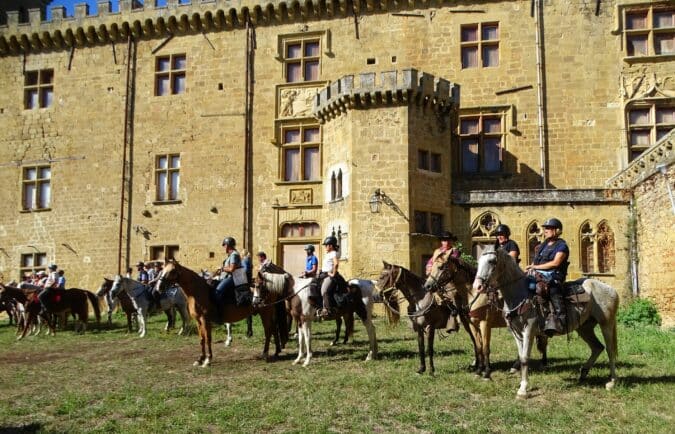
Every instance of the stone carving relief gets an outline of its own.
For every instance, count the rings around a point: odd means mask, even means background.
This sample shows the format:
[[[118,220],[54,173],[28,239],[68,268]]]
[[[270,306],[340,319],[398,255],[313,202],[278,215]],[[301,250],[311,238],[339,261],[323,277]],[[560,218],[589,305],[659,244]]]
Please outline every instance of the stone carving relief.
[[[291,189],[290,192],[290,196],[289,200],[290,204],[299,205],[312,205],[312,189]]]
[[[659,78],[655,72],[650,72],[643,70],[631,75],[622,75],[621,80],[621,85],[622,97],[630,100],[651,97],[661,97],[668,98],[675,97],[675,76],[671,75]]]
[[[289,88],[281,89],[279,93],[278,108],[279,118],[294,118],[311,116],[311,111],[314,98],[319,88],[310,87],[312,88]]]

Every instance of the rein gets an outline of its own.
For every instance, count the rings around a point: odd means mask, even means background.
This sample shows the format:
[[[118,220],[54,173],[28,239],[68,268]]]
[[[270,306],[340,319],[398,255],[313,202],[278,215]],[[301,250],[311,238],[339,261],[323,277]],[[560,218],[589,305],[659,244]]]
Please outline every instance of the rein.
[[[392,307],[388,303],[384,303],[389,310],[397,315],[402,316],[409,318],[416,318],[424,316],[429,312],[434,305],[434,303],[431,303],[421,311],[416,312],[412,314],[403,314]],[[403,269],[401,267],[397,267],[399,268],[398,274],[392,285],[382,290],[381,294],[385,297],[387,293],[391,293],[395,290],[401,291],[397,286],[402,274]],[[418,303],[412,303],[409,297],[403,295],[407,302],[412,305]],[[392,294],[385,299],[391,300]]]
[[[275,305],[279,303],[284,302],[290,299],[291,299],[307,288],[311,285],[311,280],[309,283],[291,294],[281,299],[271,303],[267,303],[259,304],[258,307],[261,308]]]

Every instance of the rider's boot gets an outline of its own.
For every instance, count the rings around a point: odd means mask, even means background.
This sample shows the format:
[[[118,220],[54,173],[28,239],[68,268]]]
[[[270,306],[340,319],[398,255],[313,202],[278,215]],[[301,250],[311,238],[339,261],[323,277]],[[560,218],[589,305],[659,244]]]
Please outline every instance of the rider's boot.
[[[330,306],[330,296],[327,291],[323,296],[323,308],[321,311],[319,316],[324,317],[324,318],[329,316],[332,310]]]
[[[563,325],[566,320],[563,303],[562,296],[558,294],[551,294],[550,297],[553,308],[546,321],[545,328],[545,332],[549,337],[555,334],[563,334]]]

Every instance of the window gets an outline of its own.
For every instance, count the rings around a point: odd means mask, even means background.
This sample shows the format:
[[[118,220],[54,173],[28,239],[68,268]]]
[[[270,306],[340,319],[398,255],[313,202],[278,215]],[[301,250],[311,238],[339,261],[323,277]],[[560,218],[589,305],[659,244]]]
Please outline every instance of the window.
[[[460,131],[461,173],[493,173],[502,171],[503,125],[503,115],[480,115],[464,116],[460,117]]]
[[[486,211],[480,215],[471,223],[471,228],[472,253],[475,257],[479,257],[488,246],[494,245],[494,238],[492,234],[494,230],[500,223],[498,216],[494,212]]]
[[[542,243],[543,237],[543,228],[536,222],[532,222],[527,229],[527,252],[528,264],[532,264],[534,262],[534,258],[536,251],[537,247]]]
[[[162,245],[158,246],[150,246],[150,261],[165,261],[171,259],[178,259],[178,254],[180,249],[178,245]]]
[[[186,54],[176,54],[178,55],[160,56],[156,58],[155,89],[155,95],[160,96],[185,93],[186,89]]]
[[[27,254],[22,254],[20,260],[20,267],[19,271],[21,279],[28,274],[33,274],[39,271],[46,271],[47,265],[47,253],[29,253]]]
[[[180,154],[168,154],[166,155],[160,155],[156,157],[155,175],[156,189],[156,202],[162,202],[177,201],[180,181]]]
[[[580,233],[581,245],[581,264],[582,272],[591,274],[594,273],[610,273],[614,270],[615,262],[615,245],[613,232],[606,221],[602,221],[595,229],[590,222],[585,222],[581,227]]]
[[[282,156],[281,160],[282,164],[281,172],[283,181],[319,181],[321,168],[320,159],[320,129],[318,125],[300,125],[298,126],[286,126],[282,128]]]
[[[33,166],[23,168],[22,183],[22,210],[28,210],[49,209],[51,198],[51,170],[50,166]]]
[[[313,237],[312,238],[320,237],[320,226],[316,223],[287,223],[282,226],[281,231],[281,238]]]
[[[414,211],[415,233],[426,234],[440,235],[443,229],[443,214],[423,211]]]
[[[659,100],[640,101],[629,105],[627,109],[629,154],[629,158],[631,161],[639,156],[648,148],[656,143],[675,127],[675,99],[663,99]]]
[[[437,153],[430,152],[425,150],[418,150],[418,169],[423,170],[441,173],[441,155]]]
[[[656,55],[675,54],[675,8],[664,9],[654,6],[647,9],[633,10],[627,10],[625,13],[625,44],[627,56],[635,57]]]
[[[498,23],[482,23],[474,24],[462,25],[460,30],[461,36],[461,60],[462,68],[495,67],[499,65],[499,30]]]
[[[332,172],[331,177],[331,201],[339,200],[343,198],[342,186],[342,182],[343,178],[341,169],[339,169],[337,173]]]
[[[287,40],[283,42],[283,56],[284,72],[287,83],[319,80],[320,66],[320,39],[316,38],[311,39],[293,40]]]
[[[53,84],[54,78],[54,73],[52,69],[44,69],[46,70],[26,71],[24,75],[24,108],[28,109],[45,108],[50,107],[53,103],[53,96],[54,88]]]

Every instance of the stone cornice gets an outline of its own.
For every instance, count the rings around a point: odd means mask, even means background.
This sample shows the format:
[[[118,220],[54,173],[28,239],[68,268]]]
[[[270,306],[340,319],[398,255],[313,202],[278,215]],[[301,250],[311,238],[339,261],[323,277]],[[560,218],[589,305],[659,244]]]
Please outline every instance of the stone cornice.
[[[248,18],[253,25],[269,25],[277,23],[305,22],[314,19],[323,19],[414,8],[442,7],[450,0],[204,0],[193,0],[187,4],[179,4],[179,0],[167,0],[167,6],[155,7],[152,1],[141,7],[134,9],[132,0],[119,0],[119,12],[111,12],[111,1],[98,0],[98,15],[90,16],[87,4],[76,4],[74,17],[65,17],[65,8],[61,6],[52,7],[52,21],[42,21],[40,9],[29,9],[29,23],[19,23],[18,11],[7,11],[7,25],[0,27],[0,56],[54,49],[66,49],[127,40],[129,36],[136,38],[159,38],[171,35],[227,30],[244,27]]]
[[[582,204],[605,203],[629,203],[628,195],[624,190],[616,189],[584,189],[552,190],[535,189],[527,190],[503,190],[469,191],[453,192],[452,197],[452,203],[456,205],[472,206],[520,204],[532,205],[551,204]]]
[[[628,167],[606,182],[606,185],[613,188],[633,188],[657,172],[662,165],[666,167],[673,165],[675,162],[675,129],[669,132],[665,137],[644,152],[637,158],[630,163]]]
[[[361,109],[371,107],[400,105],[413,103],[431,108],[440,115],[446,115],[455,107],[459,106],[459,86],[448,81],[423,72],[419,72],[415,69],[404,69],[399,71],[387,71],[378,73],[372,72],[344,76],[322,89],[316,96],[313,108],[313,115],[322,123],[351,109]]]

